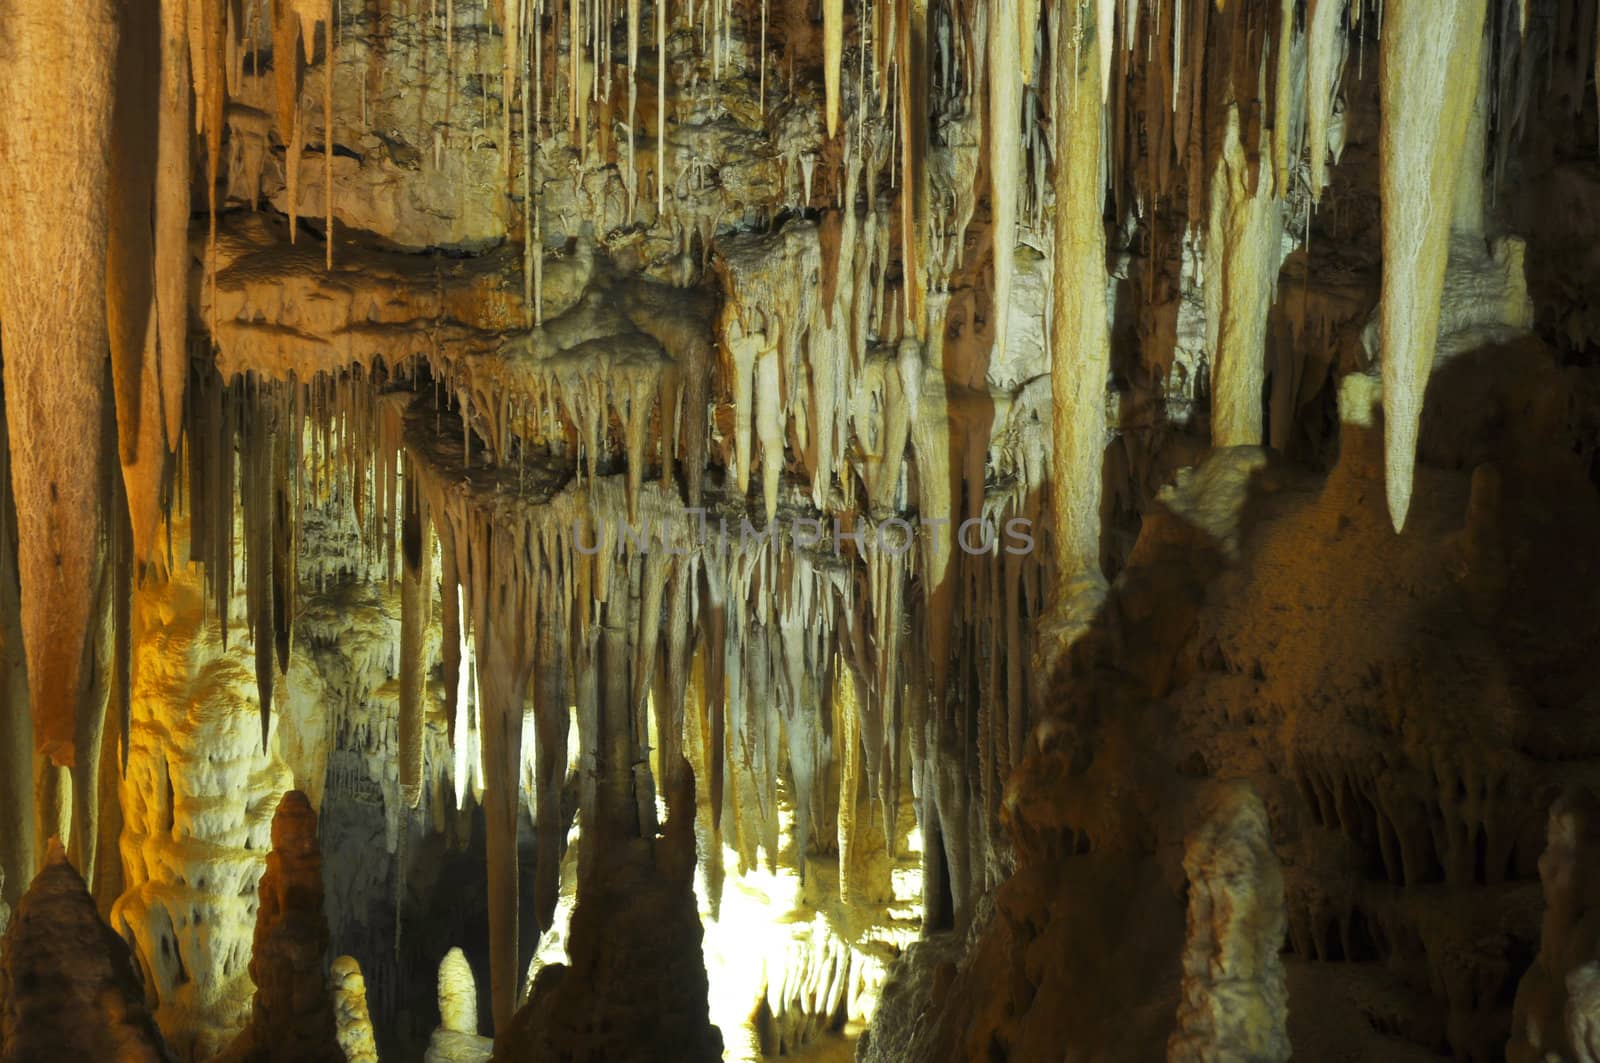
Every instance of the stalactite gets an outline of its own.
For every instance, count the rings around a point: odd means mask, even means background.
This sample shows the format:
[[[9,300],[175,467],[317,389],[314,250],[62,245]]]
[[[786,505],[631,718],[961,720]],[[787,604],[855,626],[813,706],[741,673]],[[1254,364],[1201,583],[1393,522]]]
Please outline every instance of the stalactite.
[[[667,0],[655,0],[657,59],[656,180],[657,218],[661,218],[665,211],[665,184],[666,162],[665,146],[666,110],[666,71],[668,60],[666,44],[666,20]]]
[[[479,656],[478,678],[484,743],[484,781],[491,940],[491,993],[496,1030],[508,1030],[519,993],[517,812],[524,703],[529,675],[526,624],[537,606],[524,598],[522,589],[508,584],[513,557],[494,552],[486,529],[472,537],[467,568],[474,607],[474,629]]]
[[[419,494],[414,473],[409,469],[404,477],[401,522],[402,556],[399,719],[398,724],[399,767],[401,796],[407,808],[419,808],[424,783],[424,701],[428,662],[424,653],[426,631],[430,623],[432,551],[429,514]]]
[[[1256,188],[1250,189],[1251,168],[1242,140],[1237,105],[1229,105],[1224,136],[1211,188],[1205,281],[1207,345],[1213,356],[1212,443],[1217,447],[1261,444],[1265,435],[1261,396],[1266,374],[1266,338],[1282,252],[1282,208],[1272,185],[1272,168],[1263,166],[1256,170]],[[1263,141],[1273,135],[1262,131]]]
[[[825,111],[825,126],[827,134],[831,139],[838,133],[841,99],[841,81],[843,54],[844,14],[843,0],[823,0],[822,6],[823,22]]]
[[[1460,160],[1452,216],[1452,232],[1482,240],[1485,235],[1485,176],[1488,151],[1489,123],[1492,94],[1495,90],[1490,49],[1484,46],[1480,51],[1476,94],[1464,143],[1464,153]]]
[[[1070,32],[1080,43],[1075,53],[1060,50],[1054,103],[1062,144],[1072,148],[1056,156],[1054,179],[1056,210],[1053,249],[1055,263],[1050,297],[1052,420],[1054,479],[1051,486],[1057,570],[1062,589],[1101,581],[1099,545],[1102,455],[1105,443],[1105,383],[1109,365],[1109,328],[1106,305],[1105,234],[1102,213],[1102,110],[1095,86],[1099,71],[1098,48],[1107,43],[1091,24],[1096,9],[1078,0],[1069,14],[1073,21],[1060,29],[1063,42]]]
[[[318,0],[317,6],[312,9],[322,25],[324,42],[323,116],[324,138],[324,182],[323,187],[325,218],[325,268],[332,271],[334,259],[334,211],[335,193],[333,181],[333,160],[335,156],[335,135],[333,113],[334,86],[336,73],[334,53],[335,43],[333,12],[333,0]],[[503,155],[508,159],[511,155],[509,134],[502,148]],[[307,31],[305,42],[308,54],[312,46],[312,38]],[[504,106],[509,117],[510,102],[507,96]],[[511,0],[513,6],[518,0]]]
[[[1314,0],[1307,18],[1306,33],[1306,88],[1307,138],[1311,171],[1310,187],[1314,203],[1319,201],[1327,180],[1328,130],[1335,102],[1335,92],[1346,55],[1346,33],[1343,17],[1345,0]]]
[[[207,151],[206,168],[209,228],[207,272],[214,290],[218,193],[227,91],[225,75],[227,28],[225,0],[190,0],[190,25],[199,28],[199,49],[195,47],[194,28],[191,29],[191,74],[204,68],[204,92],[196,81],[196,103]]]
[[[1383,26],[1382,69],[1381,189],[1384,269],[1380,306],[1387,499],[1396,532],[1403,528],[1411,497],[1416,448],[1424,393],[1433,362],[1458,168],[1474,106],[1486,7],[1485,0],[1416,0],[1391,5]]]
[[[928,151],[927,97],[921,87],[926,84],[927,0],[893,0],[897,10],[898,117],[901,140],[901,229],[906,321],[920,338],[926,327],[924,308],[928,271],[926,242],[928,213],[926,160]]]
[[[273,489],[279,475],[277,406],[270,400],[258,404],[241,423],[243,431],[240,452],[243,477],[241,484],[241,504],[245,536],[246,588],[250,634],[254,645],[255,674],[260,706],[262,750],[268,749],[275,673],[275,564],[277,557],[274,535],[275,513]]]
[[[1017,204],[1020,192],[1021,132],[1021,109],[1020,96],[1023,55],[1032,51],[1019,43],[1017,0],[990,0],[988,34],[988,87],[991,148],[989,157],[994,265],[994,310],[992,315],[995,359],[1005,358],[1016,245]]]
[[[302,145],[300,102],[301,65],[299,41],[300,19],[289,0],[275,0],[272,6],[273,70],[278,127],[285,149],[285,196],[291,243],[296,240],[299,203],[299,176]],[[196,90],[197,99],[205,100],[202,88],[197,81]],[[195,4],[204,5],[211,0],[190,0]]]
[[[152,215],[154,204],[159,76],[155,63],[159,50],[160,19],[153,0],[121,0],[123,30],[119,48],[108,193],[110,226],[106,254],[106,306],[116,407],[117,443],[137,558],[144,561],[153,555],[161,516],[161,493],[166,451],[163,441],[163,396],[157,358],[154,313]]]
[[[99,494],[102,463],[101,408],[106,399],[101,368],[108,344],[106,305],[107,187],[118,35],[115,4],[103,0],[67,7],[44,0],[14,0],[4,19],[7,45],[0,59],[0,221],[6,267],[0,277],[5,389],[17,523],[22,625],[37,748],[58,765],[73,765],[75,720],[86,685],[83,669],[90,646],[92,594],[103,539]]]
[[[175,451],[181,434],[183,402],[189,359],[187,343],[189,252],[188,240],[191,188],[192,96],[187,28],[188,0],[161,0],[160,91],[157,125],[154,239],[154,284],[157,345],[166,446]]]

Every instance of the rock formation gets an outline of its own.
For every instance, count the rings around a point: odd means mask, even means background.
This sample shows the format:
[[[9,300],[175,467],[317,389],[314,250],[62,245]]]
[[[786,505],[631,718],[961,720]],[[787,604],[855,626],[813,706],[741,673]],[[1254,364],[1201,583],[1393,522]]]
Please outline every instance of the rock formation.
[[[58,842],[52,841],[42,869],[23,895],[0,943],[0,1061],[20,1063],[63,1055],[140,1063],[163,1063],[170,1058],[144,1003],[142,988],[125,943],[100,918],[84,882]]]
[[[1176,1027],[1168,1043],[1167,1059],[1174,1063],[1223,1059],[1288,1060],[1291,1054],[1286,1026],[1288,995],[1280,953],[1286,936],[1282,873],[1271,845],[1270,826],[1264,805],[1247,784],[1233,784],[1201,799],[1205,818],[1188,838],[1184,858],[1188,899],[1188,932],[1183,954],[1183,983]]]
[[[283,795],[272,818],[272,848],[260,880],[255,935],[248,972],[256,987],[250,1021],[235,1041],[217,1057],[221,1061],[273,1063],[292,1060],[337,1062],[346,1058],[339,1035],[333,995],[328,984],[326,958],[328,935],[323,909],[322,856],[317,839],[316,816],[303,792],[292,790]]]
[[[338,1044],[347,1063],[377,1063],[378,1057],[370,1015],[368,1010],[366,984],[358,964],[352,957],[342,956],[332,962],[330,969]]]
[[[438,974],[438,1008],[440,1021],[429,1042],[425,1058],[428,1063],[480,1063],[489,1059],[493,1050],[493,1043],[490,1039],[479,1036],[477,992],[471,969],[460,949],[453,946],[440,963]]]

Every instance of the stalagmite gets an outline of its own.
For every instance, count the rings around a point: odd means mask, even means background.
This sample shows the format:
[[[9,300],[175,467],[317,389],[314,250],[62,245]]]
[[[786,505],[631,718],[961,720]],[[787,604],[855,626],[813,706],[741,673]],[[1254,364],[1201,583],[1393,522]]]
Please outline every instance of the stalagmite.
[[[272,819],[272,848],[258,886],[257,918],[248,971],[256,987],[250,1021],[233,1043],[215,1059],[215,1063],[256,1063],[292,1059],[316,1063],[343,1063],[333,999],[324,973],[328,934],[322,883],[323,859],[318,837],[316,815],[303,791],[289,791],[281,798]]]
[[[1213,359],[1212,444],[1216,447],[1262,444],[1264,436],[1262,393],[1266,372],[1266,341],[1269,316],[1276,291],[1282,244],[1282,208],[1272,186],[1272,168],[1262,165],[1256,170],[1256,189],[1250,189],[1251,168],[1242,145],[1238,107],[1230,104],[1221,152],[1211,186],[1205,289],[1207,344]]]
[[[990,149],[989,155],[994,263],[994,311],[992,315],[995,358],[1005,357],[1016,244],[1017,201],[1020,193],[1021,119],[1022,50],[1018,37],[1017,0],[990,0],[988,27],[988,70]],[[1094,68],[1098,79],[1098,61]]]
[[[0,943],[0,1059],[7,1063],[27,1063],[47,1059],[115,1060],[119,1063],[159,1063],[170,1058],[145,1004],[144,995],[125,943],[101,919],[84,882],[57,841],[52,841],[42,869],[21,899]]]
[[[1475,99],[1486,6],[1485,0],[1411,0],[1390,5],[1383,28],[1382,65],[1381,193],[1383,236],[1383,277],[1380,309],[1387,502],[1395,531],[1403,529],[1410,502],[1423,398],[1434,357],[1456,184]]]
[[[13,488],[16,500],[22,624],[37,748],[59,765],[73,764],[77,708],[84,693],[83,665],[91,648],[91,609],[102,540],[99,504],[104,363],[108,340],[105,305],[108,173],[118,32],[114,3],[102,0],[67,7],[49,0],[10,0],[0,11],[6,42],[0,64],[0,260],[0,324]]]
[[[478,1003],[476,986],[470,965],[459,947],[452,947],[440,962],[438,974],[438,1001],[441,1028],[447,1031],[477,1035],[478,1030]]]
[[[1074,587],[1098,587],[1102,582],[1099,547],[1102,454],[1105,446],[1105,390],[1109,364],[1109,327],[1106,304],[1105,234],[1102,216],[1102,109],[1097,86],[1101,37],[1088,23],[1097,13],[1092,3],[1074,2],[1074,21],[1061,27],[1061,38],[1081,41],[1076,51],[1065,51],[1057,68],[1054,106],[1064,149],[1055,160],[1054,272],[1050,297],[1052,424],[1055,472],[1051,488],[1058,570],[1062,595],[1075,594]]]
[[[1206,817],[1188,833],[1183,864],[1188,880],[1188,932],[1183,955],[1184,980],[1176,1027],[1168,1043],[1168,1063],[1199,1063],[1206,1060],[1245,1059],[1281,1063],[1291,1057],[1285,1021],[1288,994],[1281,955],[1285,938],[1284,877],[1272,844],[1266,805],[1247,783],[1218,783],[1194,802]]]
[[[1513,1008],[1511,1038],[1505,1049],[1508,1063],[1542,1063],[1546,1061],[1591,1058],[1585,1027],[1594,1028],[1595,1010],[1583,1006],[1581,989],[1590,989],[1600,966],[1596,880],[1600,867],[1600,809],[1591,791],[1575,786],[1560,794],[1549,810],[1546,847],[1537,862],[1545,901],[1538,952],[1518,983]]]
[[[367,1004],[367,988],[359,963],[352,956],[341,956],[333,961],[330,972],[335,1011],[337,1041],[347,1063],[379,1063],[372,1023]]]

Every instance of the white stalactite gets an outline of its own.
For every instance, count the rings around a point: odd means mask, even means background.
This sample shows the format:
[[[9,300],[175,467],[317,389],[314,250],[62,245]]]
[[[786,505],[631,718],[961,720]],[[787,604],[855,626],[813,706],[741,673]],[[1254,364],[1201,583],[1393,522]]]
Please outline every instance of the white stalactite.
[[[1018,35],[1017,0],[990,0],[988,35],[989,118],[991,142],[990,163],[994,274],[994,310],[992,314],[995,360],[1005,357],[1016,246],[1017,203],[1020,192],[1021,135],[1020,66],[1023,60]]]
[[[1387,501],[1395,531],[1403,529],[1411,498],[1416,450],[1423,399],[1434,356],[1457,178],[1476,97],[1486,0],[1409,0],[1389,5],[1382,33],[1382,121],[1380,151],[1384,269],[1380,307]]]
[[[1314,201],[1319,202],[1327,178],[1328,132],[1335,100],[1335,89],[1345,60],[1347,33],[1342,16],[1345,8],[1345,0],[1312,0],[1306,27],[1306,89],[1307,137],[1311,169],[1310,185]]]
[[[1218,447],[1261,444],[1264,437],[1262,390],[1265,378],[1266,335],[1282,256],[1282,205],[1273,192],[1271,166],[1258,167],[1256,189],[1249,189],[1250,168],[1242,141],[1237,107],[1230,104],[1222,149],[1212,181],[1204,281],[1207,345],[1212,357],[1212,445]],[[1262,132],[1264,145],[1270,134]]]

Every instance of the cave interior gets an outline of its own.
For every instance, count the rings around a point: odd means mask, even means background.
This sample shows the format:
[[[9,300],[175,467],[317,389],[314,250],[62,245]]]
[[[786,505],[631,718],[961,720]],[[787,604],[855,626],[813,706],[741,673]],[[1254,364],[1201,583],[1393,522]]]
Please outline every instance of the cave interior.
[[[752,1062],[1595,1063],[1600,1054],[1600,8],[1596,0],[0,0],[0,1063]]]

